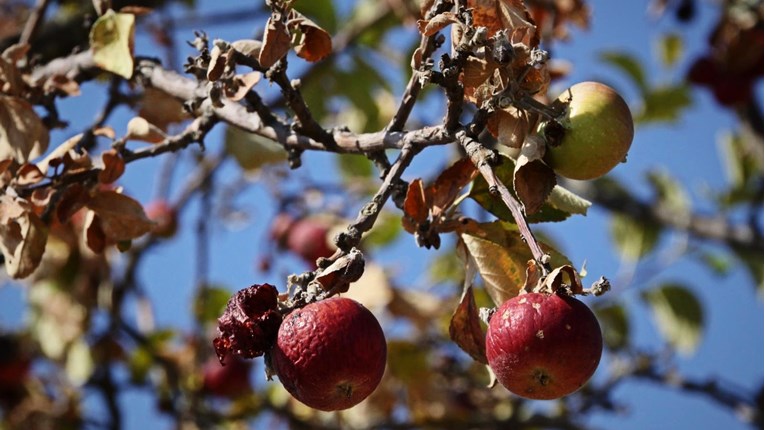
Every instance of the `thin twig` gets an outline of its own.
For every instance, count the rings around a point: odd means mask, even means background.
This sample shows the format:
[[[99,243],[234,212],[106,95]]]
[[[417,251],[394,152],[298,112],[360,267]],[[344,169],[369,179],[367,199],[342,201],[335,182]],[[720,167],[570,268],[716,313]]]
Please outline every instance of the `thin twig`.
[[[19,44],[26,44],[31,43],[39,29],[44,17],[49,4],[51,0],[38,0],[29,18],[26,22],[19,40]]]

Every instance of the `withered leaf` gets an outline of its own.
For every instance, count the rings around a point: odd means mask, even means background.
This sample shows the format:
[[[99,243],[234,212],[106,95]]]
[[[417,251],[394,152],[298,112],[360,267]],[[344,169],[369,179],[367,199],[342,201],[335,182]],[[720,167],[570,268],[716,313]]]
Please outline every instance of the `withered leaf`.
[[[178,123],[190,118],[190,114],[184,109],[182,102],[165,92],[155,88],[150,87],[145,89],[143,94],[139,102],[138,116],[145,119],[165,132],[170,124]]]
[[[557,292],[560,288],[565,288],[567,293],[579,294],[583,294],[583,287],[578,272],[570,265],[566,264],[555,268],[552,272],[545,277],[543,283],[543,288],[548,292]]]
[[[524,111],[510,106],[509,108],[496,111],[492,118],[496,123],[496,136],[499,143],[506,146],[514,148],[520,148],[529,132],[529,122],[528,117]]]
[[[522,0],[468,0],[467,7],[473,9],[473,19],[475,27],[482,26],[488,28],[488,35],[491,37],[498,31],[520,27],[533,27],[531,21],[531,17]]]
[[[445,12],[435,16],[429,20],[422,19],[417,21],[418,30],[425,36],[431,36],[451,24],[460,24],[460,22],[456,15],[452,12]]]
[[[252,39],[241,39],[231,43],[231,47],[238,52],[244,55],[252,58],[257,59],[262,46],[262,42],[258,40]]]
[[[239,101],[244,98],[251,89],[260,81],[262,74],[256,70],[248,73],[237,75],[235,79],[238,85],[235,92],[230,92],[230,88],[226,87],[227,95],[232,101]]]
[[[475,88],[482,84],[493,75],[494,69],[498,66],[495,62],[485,59],[470,56],[467,60],[463,69],[462,81],[464,86],[467,88]]]
[[[85,219],[84,228],[85,242],[90,250],[97,254],[102,254],[107,245],[107,239],[102,227],[100,218],[96,215],[94,211],[88,210]]]
[[[422,179],[418,178],[410,183],[408,188],[406,197],[404,203],[404,227],[408,232],[413,233],[416,231],[416,225],[424,222],[428,219],[429,211],[431,204],[430,197],[423,188]],[[413,222],[415,226],[410,232],[412,226],[407,224],[407,220]]]
[[[323,290],[328,291],[347,292],[350,283],[358,281],[364,272],[365,262],[363,255],[358,249],[353,248],[348,254],[338,259],[329,266],[325,268],[316,276],[316,280],[321,284]]]
[[[74,183],[69,186],[63,191],[56,208],[56,216],[58,221],[62,224],[66,223],[76,212],[83,208],[90,198],[90,195],[85,187],[78,183]]]
[[[120,177],[121,177],[125,170],[125,162],[118,152],[113,148],[102,153],[102,158],[104,165],[103,169],[99,172],[98,177],[99,182],[103,184],[109,184],[115,182]]]
[[[138,140],[150,143],[161,143],[168,137],[164,132],[164,131],[141,116],[132,118],[128,123],[127,126],[126,138],[136,140]]]
[[[296,27],[300,30],[301,35],[300,39],[294,49],[298,56],[310,62],[315,62],[322,59],[332,52],[332,39],[328,32],[309,19],[293,9],[290,13],[289,26],[294,29]]]
[[[223,74],[228,58],[228,51],[224,52],[218,45],[214,45],[210,52],[210,60],[206,75],[207,79],[212,82],[217,81]]]
[[[21,186],[34,184],[44,179],[45,177],[44,173],[40,171],[38,167],[34,164],[26,163],[19,168],[16,174],[16,183]]]
[[[258,60],[262,67],[269,68],[282,58],[289,51],[291,44],[291,39],[290,34],[287,28],[281,20],[272,15],[267,22],[264,35],[264,40],[259,53]]]
[[[140,203],[129,197],[114,191],[98,191],[85,205],[101,218],[101,225],[105,235],[108,239],[116,242],[128,240],[139,237],[151,231],[154,224],[146,215]]]
[[[485,352],[485,335],[481,327],[478,310],[473,293],[473,287],[469,284],[464,290],[458,306],[455,310],[450,321],[449,331],[450,337],[457,345],[471,356],[475,360],[484,364],[488,364]]]
[[[47,150],[49,142],[49,131],[31,105],[22,98],[4,95],[0,95],[0,160],[7,159],[13,159],[20,163],[24,163],[41,155]]]
[[[513,184],[516,194],[523,204],[527,214],[533,214],[539,211],[545,203],[548,197],[556,184],[556,176],[552,169],[541,160],[531,160],[523,156],[518,158],[515,168]]]
[[[436,180],[425,192],[431,196],[431,210],[433,218],[436,219],[446,210],[452,205],[462,189],[470,183],[476,176],[478,172],[474,165],[468,157],[464,157],[454,163],[448,168],[442,172]]]
[[[0,250],[4,256],[6,271],[14,279],[24,278],[33,273],[40,263],[47,243],[47,228],[37,215],[33,212],[31,204],[25,200],[7,195],[0,196]]]

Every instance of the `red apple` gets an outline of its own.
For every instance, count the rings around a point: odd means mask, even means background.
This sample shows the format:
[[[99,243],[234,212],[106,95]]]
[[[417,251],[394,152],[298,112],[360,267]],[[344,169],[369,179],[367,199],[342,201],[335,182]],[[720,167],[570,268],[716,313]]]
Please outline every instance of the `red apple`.
[[[279,379],[289,393],[298,400],[312,408],[327,411],[347,409],[367,398],[377,387],[383,375],[386,363],[387,348],[383,331],[373,314],[359,303],[347,298],[336,297],[310,304],[289,314],[284,320],[279,330],[276,344],[270,354],[271,364]]]
[[[251,391],[250,376],[251,363],[240,358],[232,356],[226,358],[224,366],[219,360],[215,358],[210,359],[204,366],[203,371],[203,391],[215,395],[228,398],[235,398]]]
[[[517,296],[505,302],[490,319],[486,340],[486,353],[489,364],[500,383],[512,392],[526,398],[543,400],[560,398],[574,392],[587,382],[598,366],[602,351],[602,337],[599,324],[595,316],[585,304],[570,296],[559,294],[528,293]]]
[[[331,225],[324,220],[316,218],[304,218],[295,222],[289,229],[287,234],[286,245],[292,252],[300,256],[308,263],[315,266],[316,260],[322,257],[330,257],[334,252],[334,247],[330,246],[328,235]]]

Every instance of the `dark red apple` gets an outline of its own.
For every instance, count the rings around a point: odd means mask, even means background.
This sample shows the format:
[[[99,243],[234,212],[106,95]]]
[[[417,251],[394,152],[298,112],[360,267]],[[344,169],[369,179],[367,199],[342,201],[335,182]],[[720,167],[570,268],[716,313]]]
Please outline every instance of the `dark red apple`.
[[[215,395],[228,398],[234,398],[250,392],[251,391],[250,376],[251,362],[233,356],[226,358],[224,366],[219,360],[215,358],[210,359],[204,366],[203,371],[203,391]]]
[[[358,302],[345,298],[335,297],[310,304],[289,314],[284,320],[279,330],[276,344],[270,355],[272,367],[288,392],[299,401],[314,409],[329,411],[347,409],[367,398],[377,387],[383,375],[386,363],[387,348],[383,331],[373,314]]]
[[[512,392],[526,398],[544,400],[560,398],[574,392],[587,382],[598,366],[602,351],[602,337],[599,324],[593,313],[584,303],[570,296],[559,294],[528,293],[517,296],[505,302],[490,319],[486,340],[486,353],[489,364],[500,383]]]
[[[329,223],[323,220],[316,218],[303,218],[291,225],[287,234],[286,247],[312,265],[316,265],[316,260],[322,257],[329,257],[334,253],[334,249],[328,241],[328,233],[331,227]]]

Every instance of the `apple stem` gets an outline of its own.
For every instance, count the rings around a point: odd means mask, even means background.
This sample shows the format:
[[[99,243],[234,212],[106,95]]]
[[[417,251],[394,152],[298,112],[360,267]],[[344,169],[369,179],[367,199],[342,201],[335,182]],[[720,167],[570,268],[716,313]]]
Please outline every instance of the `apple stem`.
[[[541,268],[544,277],[552,270],[549,264],[550,256],[543,251],[534,236],[525,218],[521,204],[515,199],[504,184],[497,178],[492,166],[497,160],[497,154],[469,136],[464,130],[460,130],[455,136],[463,147],[473,163],[487,182],[489,186],[490,193],[496,196],[498,194],[510,211],[520,231],[522,237],[529,248],[534,259]]]

